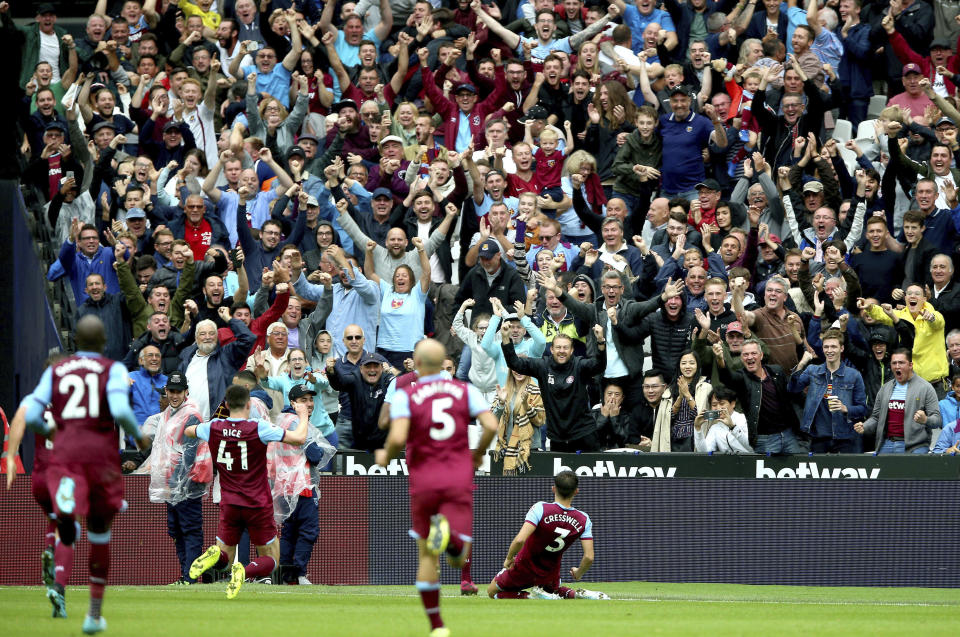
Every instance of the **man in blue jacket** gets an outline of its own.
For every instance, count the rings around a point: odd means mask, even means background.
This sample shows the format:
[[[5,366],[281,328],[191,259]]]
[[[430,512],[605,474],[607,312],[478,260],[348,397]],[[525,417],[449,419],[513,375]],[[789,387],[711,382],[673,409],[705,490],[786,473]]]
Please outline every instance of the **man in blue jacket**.
[[[205,420],[210,419],[212,411],[219,405],[234,375],[246,361],[248,356],[256,341],[256,337],[240,319],[231,319],[228,307],[219,307],[220,318],[227,323],[237,339],[222,347],[218,345],[217,326],[212,320],[202,320],[195,326],[196,342],[181,353],[180,360],[180,369],[187,377],[191,399],[196,403]]]
[[[75,219],[71,225],[70,238],[62,245],[57,261],[51,267],[47,279],[54,280],[59,277],[54,270],[59,270],[68,276],[72,287],[77,305],[82,305],[88,298],[86,288],[88,275],[100,274],[107,293],[116,294],[121,292],[118,279],[114,269],[115,255],[112,249],[101,246],[96,226],[89,224],[82,224]]]
[[[788,391],[798,393],[808,387],[800,429],[811,437],[811,451],[815,453],[860,453],[862,449],[862,438],[853,428],[853,423],[862,420],[867,413],[864,383],[860,373],[850,365],[845,365],[841,357],[843,350],[843,336],[839,331],[829,330],[822,335],[822,348],[826,363],[807,367],[814,355],[807,349],[788,382]]]

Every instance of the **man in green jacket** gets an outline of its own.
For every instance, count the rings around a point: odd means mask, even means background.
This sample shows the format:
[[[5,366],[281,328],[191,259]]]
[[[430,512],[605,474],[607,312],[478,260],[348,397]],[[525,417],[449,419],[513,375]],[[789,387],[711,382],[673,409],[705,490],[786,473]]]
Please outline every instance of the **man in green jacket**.
[[[177,287],[171,298],[170,291],[161,285],[153,286],[149,295],[145,298],[134,276],[129,259],[118,259],[116,263],[117,276],[121,290],[124,294],[133,325],[133,338],[137,338],[146,331],[148,318],[155,312],[165,312],[170,316],[172,324],[179,326],[183,320],[184,304],[192,292],[196,265],[191,251],[187,249],[185,263]]]
[[[26,86],[33,74],[37,63],[43,60],[50,62],[54,69],[54,78],[58,79],[68,68],[68,48],[62,41],[63,36],[67,34],[66,30],[56,25],[57,18],[55,9],[51,3],[42,3],[37,6],[35,22],[24,27],[18,27],[25,37],[22,59],[20,79],[19,83],[21,88]],[[58,60],[51,60],[46,52],[55,49],[59,50]],[[10,19],[9,10],[0,7],[4,22]]]

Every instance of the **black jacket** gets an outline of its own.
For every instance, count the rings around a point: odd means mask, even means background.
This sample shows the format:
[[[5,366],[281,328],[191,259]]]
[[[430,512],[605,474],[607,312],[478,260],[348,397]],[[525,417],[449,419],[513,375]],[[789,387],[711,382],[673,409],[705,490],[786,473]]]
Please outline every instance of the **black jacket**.
[[[488,298],[495,297],[500,300],[505,308],[512,308],[515,301],[526,301],[526,288],[522,279],[515,269],[509,265],[502,263],[500,271],[493,280],[492,284],[488,282],[487,273],[479,262],[467,274],[461,282],[460,287],[454,300],[454,307],[458,307],[468,298],[475,299],[476,303],[473,307],[474,316],[480,313],[494,314]]]
[[[383,448],[388,432],[379,428],[378,424],[380,412],[385,400],[387,387],[394,378],[392,374],[384,372],[377,383],[372,385],[363,380],[361,372],[340,376],[335,366],[333,373],[327,376],[332,388],[347,394],[350,400],[353,437],[353,448],[369,452]]]
[[[761,407],[762,393],[762,381],[754,375],[744,369],[731,372],[729,354],[724,355],[728,358],[726,367],[717,369],[721,383],[736,392],[738,402],[746,416],[748,425],[748,437],[751,447],[756,445],[759,415]],[[763,367],[767,374],[771,376],[776,387],[778,399],[782,408],[782,424],[787,426],[782,428],[798,430],[798,422],[796,413],[792,406],[791,394],[787,390],[789,375],[778,365],[764,365]]]
[[[587,353],[591,354],[597,351],[596,340],[591,327],[598,324],[606,327],[607,319],[604,297],[598,298],[593,305],[585,304],[564,292],[558,297],[576,319],[584,322],[588,325],[587,340]],[[644,356],[643,343],[625,339],[615,328],[611,333],[606,333],[605,338],[612,341],[621,359],[627,368],[630,375],[636,377],[643,374]],[[622,298],[617,307],[617,319],[619,324],[638,321],[657,309],[658,298],[640,302]]]
[[[663,373],[666,379],[672,380],[682,352],[691,346],[690,335],[696,322],[694,316],[686,312],[686,295],[681,294],[682,304],[677,320],[671,320],[662,308],[663,302],[659,296],[654,299],[660,307],[658,311],[648,314],[640,319],[620,321],[614,330],[622,342],[635,343],[640,347],[647,336],[651,337],[652,357],[652,367]]]
[[[502,344],[505,361],[508,368],[538,379],[546,415],[547,436],[552,440],[560,442],[570,442],[596,433],[596,424],[590,411],[587,387],[593,377],[603,373],[606,366],[606,353],[600,350],[592,357],[573,357],[561,366],[552,357],[534,358],[518,358],[512,343]]]
[[[103,298],[98,302],[88,297],[79,307],[77,311],[77,320],[87,315],[95,315],[103,322],[106,336],[106,342],[104,350],[104,356],[116,361],[122,361],[127,353],[132,336],[132,322],[126,306],[125,297],[121,294],[104,293]]]
[[[960,286],[952,281],[947,288],[936,298],[931,297],[930,302],[938,312],[944,316],[945,322],[945,334],[954,329],[960,328]]]
[[[139,367],[138,357],[141,350],[148,345],[152,345],[160,349],[161,355],[161,373],[168,375],[179,368],[181,351],[190,344],[181,333],[172,328],[164,342],[157,342],[149,331],[144,332],[141,336],[133,340],[130,346],[130,350],[123,362],[126,367],[131,371]]]

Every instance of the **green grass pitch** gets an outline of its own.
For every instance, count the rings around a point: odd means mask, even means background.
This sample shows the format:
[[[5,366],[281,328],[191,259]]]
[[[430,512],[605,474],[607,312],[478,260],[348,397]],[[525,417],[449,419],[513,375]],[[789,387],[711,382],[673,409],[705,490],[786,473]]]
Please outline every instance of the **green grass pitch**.
[[[611,601],[565,600],[491,600],[485,597],[461,597],[457,586],[444,586],[441,604],[443,616],[454,637],[547,636],[582,634],[586,637],[639,635],[791,635],[818,636],[837,635],[956,636],[960,625],[960,598],[956,590],[903,588],[829,588],[711,584],[627,583],[585,583],[586,587],[611,594]],[[110,627],[105,635],[247,637],[308,635],[341,636],[427,636],[428,624],[412,586],[312,587],[245,585],[237,599],[226,601],[222,584],[190,587],[108,587],[103,610]],[[85,587],[67,588],[68,619],[50,619],[50,606],[39,587],[0,587],[0,635],[13,637],[78,635],[89,597]]]

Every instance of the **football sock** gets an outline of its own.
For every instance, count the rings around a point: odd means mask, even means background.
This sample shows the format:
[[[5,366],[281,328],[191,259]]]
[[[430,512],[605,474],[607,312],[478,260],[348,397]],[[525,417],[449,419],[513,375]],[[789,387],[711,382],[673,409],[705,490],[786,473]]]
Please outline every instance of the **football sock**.
[[[576,597],[575,590],[564,586],[559,586],[554,592],[562,598],[567,599],[573,599]]]
[[[55,567],[55,578],[57,583],[62,587],[66,586],[69,580],[72,568],[74,553],[74,547],[63,543],[62,541],[58,541],[55,545],[54,555]]]
[[[226,568],[230,564],[229,559],[225,551],[221,551],[217,562],[213,568],[220,569]]]
[[[416,587],[419,593],[432,630],[438,628],[443,627],[443,622],[440,615],[440,586],[439,582],[434,582],[416,581]]]
[[[109,546],[110,532],[100,533],[92,533],[88,531],[88,538],[90,542],[89,572],[90,586],[90,605],[89,616],[95,619],[99,618],[110,564],[110,553]]]
[[[471,571],[471,557],[472,556],[468,555],[461,570],[461,582],[472,582]]]
[[[499,591],[495,596],[496,599],[526,599],[529,597],[529,593],[526,591]]]
[[[464,548],[464,541],[459,534],[452,530],[451,530],[448,544],[446,550],[447,554],[454,558],[459,558],[463,552]]]
[[[52,548],[55,546],[56,538],[57,523],[55,518],[48,519],[45,537],[45,546],[48,548]]]
[[[248,578],[268,577],[276,567],[276,561],[271,556],[259,556],[256,560],[252,560],[245,568],[245,576]]]

